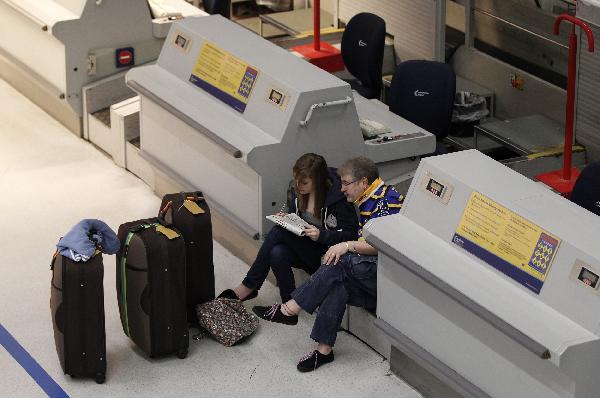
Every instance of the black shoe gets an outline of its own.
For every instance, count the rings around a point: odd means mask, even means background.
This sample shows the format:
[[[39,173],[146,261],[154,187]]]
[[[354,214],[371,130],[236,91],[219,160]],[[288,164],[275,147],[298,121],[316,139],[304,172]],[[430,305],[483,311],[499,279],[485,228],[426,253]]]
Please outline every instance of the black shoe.
[[[274,304],[271,306],[254,306],[252,309],[255,314],[259,317],[265,320],[272,322],[280,323],[288,325],[296,325],[298,321],[298,316],[296,315],[289,316],[282,313],[281,310],[281,304]]]
[[[235,292],[231,289],[226,289],[217,296],[217,298],[224,298],[236,300],[239,300],[239,298]]]
[[[236,293],[231,289],[227,289],[222,292],[221,293],[217,298],[224,298],[236,300],[240,300]],[[257,290],[253,290],[248,296],[241,300],[242,301],[246,301],[257,297],[258,293],[258,291]]]
[[[256,298],[258,296],[258,292],[257,290],[253,290],[250,294],[240,301],[247,301]]]
[[[302,357],[297,365],[298,371],[303,372],[310,372],[315,370],[322,365],[326,363],[332,362],[334,359],[334,355],[332,350],[328,355],[321,354],[317,349],[312,352],[308,353],[303,357]]]

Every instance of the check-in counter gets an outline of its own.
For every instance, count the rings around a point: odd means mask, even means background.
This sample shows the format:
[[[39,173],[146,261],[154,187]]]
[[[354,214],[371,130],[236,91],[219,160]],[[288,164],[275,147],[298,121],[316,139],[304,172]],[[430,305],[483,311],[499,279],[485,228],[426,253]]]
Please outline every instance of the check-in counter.
[[[346,158],[365,154],[381,164],[386,177],[416,169],[419,155],[434,152],[435,136],[392,113],[375,102],[364,99],[351,91],[350,85],[257,36],[250,34],[242,27],[217,15],[199,19],[188,19],[176,22],[170,32],[156,64],[132,69],[126,76],[128,86],[139,94],[141,99],[140,127],[141,139],[140,154],[160,172],[179,182],[181,186],[202,190],[216,208],[248,236],[259,240],[273,225],[264,216],[277,212],[284,202],[293,164],[299,156],[307,152],[322,154],[331,166],[339,166]],[[389,127],[389,132],[364,140],[359,123],[359,117],[376,120]]]
[[[375,220],[365,226],[366,240],[379,249],[377,325],[385,332],[392,345],[391,366],[418,388],[425,378],[415,377],[417,368],[449,389],[430,396],[503,397],[565,397],[590,398],[598,396],[600,343],[600,250],[597,241],[600,231],[600,218],[475,150],[470,150],[424,159],[420,164],[400,214]]]
[[[131,67],[155,60],[158,55],[168,28],[173,21],[186,16],[206,15],[205,13],[181,0],[151,1],[154,10],[166,16],[152,16],[148,0],[0,0],[0,75],[78,135],[83,135],[83,122],[82,89],[85,85],[118,73]]]

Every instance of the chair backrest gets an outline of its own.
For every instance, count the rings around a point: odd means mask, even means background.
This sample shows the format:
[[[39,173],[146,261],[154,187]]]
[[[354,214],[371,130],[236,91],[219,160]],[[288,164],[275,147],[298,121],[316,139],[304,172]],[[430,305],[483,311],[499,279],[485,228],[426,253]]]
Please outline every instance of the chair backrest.
[[[438,141],[447,136],[450,130],[456,83],[456,77],[450,66],[444,63],[434,61],[412,60],[403,62],[398,65],[393,76],[388,97],[390,111],[404,118],[435,135]]]
[[[366,88],[368,93],[366,96],[372,98],[378,98],[381,91],[382,68],[386,29],[385,21],[378,16],[370,13],[359,13],[350,19],[344,31],[341,42],[341,51],[344,63],[349,72]]]
[[[211,15],[218,14],[222,15],[224,17],[229,19],[231,14],[231,0],[203,0],[203,6],[205,11]]]
[[[592,163],[585,167],[575,183],[570,200],[597,215],[600,215],[600,162]]]

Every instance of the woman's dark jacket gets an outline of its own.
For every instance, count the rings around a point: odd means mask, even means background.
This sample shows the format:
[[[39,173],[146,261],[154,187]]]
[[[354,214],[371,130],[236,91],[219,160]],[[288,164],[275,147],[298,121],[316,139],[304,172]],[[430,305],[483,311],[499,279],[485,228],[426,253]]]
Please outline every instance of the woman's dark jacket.
[[[317,242],[327,246],[331,246],[338,243],[346,241],[352,241],[357,239],[358,225],[358,221],[355,208],[353,203],[348,202],[345,196],[341,191],[341,183],[340,178],[335,169],[330,167],[328,171],[328,179],[332,183],[327,193],[324,204],[320,211],[321,217],[322,227],[319,227],[320,233]],[[297,199],[294,189],[291,187],[288,197],[288,206],[289,212],[298,214],[297,203]]]

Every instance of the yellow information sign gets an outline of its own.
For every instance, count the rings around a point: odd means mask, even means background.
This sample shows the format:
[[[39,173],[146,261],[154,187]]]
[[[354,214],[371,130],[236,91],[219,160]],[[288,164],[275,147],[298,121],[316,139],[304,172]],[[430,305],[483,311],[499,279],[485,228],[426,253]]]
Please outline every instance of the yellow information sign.
[[[472,192],[452,241],[524,285],[535,292],[539,293],[560,244],[560,239],[546,231],[519,215],[478,192]]]
[[[236,57],[212,43],[206,41],[202,46],[191,75],[190,82],[202,88],[240,112],[244,112],[247,103],[258,74],[258,70]]]

